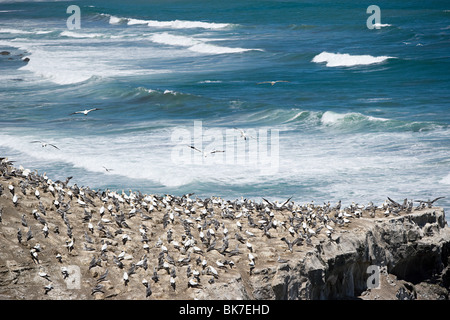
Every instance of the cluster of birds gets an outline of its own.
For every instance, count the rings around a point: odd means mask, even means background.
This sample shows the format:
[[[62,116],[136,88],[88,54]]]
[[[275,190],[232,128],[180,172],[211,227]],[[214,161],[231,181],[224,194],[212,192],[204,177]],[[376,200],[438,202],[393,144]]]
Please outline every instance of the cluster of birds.
[[[17,240],[19,245],[28,247],[32,262],[42,267],[42,258],[49,259],[39,243],[51,239],[60,243],[53,258],[61,265],[61,276],[65,279],[69,276],[66,265],[73,264],[73,252],[85,252],[92,257],[87,268],[102,271],[92,273],[95,278],[91,294],[105,293],[104,281],[117,281],[118,277],[126,288],[134,278],[141,277],[140,281],[145,289],[145,297],[151,296],[156,285],[161,290],[170,288],[175,293],[180,286],[184,290],[191,288],[201,288],[206,282],[212,284],[237,268],[241,272],[247,270],[251,276],[257,265],[264,267],[265,262],[257,256],[269,246],[277,249],[278,259],[271,262],[288,263],[292,252],[302,251],[302,247],[313,247],[314,238],[334,240],[332,235],[340,228],[346,228],[354,218],[396,215],[432,206],[441,197],[427,201],[419,200],[419,206],[413,206],[413,201],[405,199],[401,204],[389,198],[379,207],[371,203],[362,206],[354,203],[347,207],[341,207],[341,201],[332,206],[329,202],[321,205],[311,202],[300,205],[288,199],[283,202],[264,200],[258,202],[242,198],[234,201],[213,197],[204,199],[192,198],[193,193],[181,196],[161,195],[148,195],[137,192],[121,193],[108,190],[96,190],[69,184],[71,178],[54,181],[45,176],[21,167],[17,170],[6,158],[0,158],[0,200],[11,199],[13,207],[17,214]],[[44,287],[45,295],[52,290],[52,277],[41,270],[39,275],[51,282]],[[33,203],[31,208],[21,205],[22,200]],[[0,204],[0,225],[4,214]]]

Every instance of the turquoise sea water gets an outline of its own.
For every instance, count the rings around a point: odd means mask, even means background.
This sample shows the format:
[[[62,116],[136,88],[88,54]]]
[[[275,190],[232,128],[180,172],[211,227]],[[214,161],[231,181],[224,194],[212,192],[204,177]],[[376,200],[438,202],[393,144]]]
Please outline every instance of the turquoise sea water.
[[[352,202],[381,204],[388,196],[402,202],[403,198],[424,200],[447,196],[435,204],[450,210],[450,6],[447,1],[372,2],[364,1],[166,1],[154,1],[0,2],[0,51],[9,51],[10,55],[0,55],[0,152],[21,165],[57,179],[73,176],[72,182],[94,188],[177,194],[193,192],[199,197],[220,196],[228,199],[247,198],[292,199],[297,202]],[[367,29],[367,6],[377,4],[381,11],[381,28]],[[80,29],[68,30],[66,7],[74,4],[80,7]],[[226,151],[204,157],[187,144],[201,149]],[[70,113],[95,107],[101,109],[85,115]],[[33,140],[44,140],[60,148],[42,147]],[[254,136],[244,141],[236,128],[244,130]],[[262,82],[282,79],[276,85]]]

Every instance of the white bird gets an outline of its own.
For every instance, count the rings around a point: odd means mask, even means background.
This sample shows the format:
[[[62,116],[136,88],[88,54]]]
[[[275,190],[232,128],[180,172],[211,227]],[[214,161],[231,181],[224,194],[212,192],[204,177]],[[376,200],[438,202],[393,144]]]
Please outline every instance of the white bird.
[[[247,230],[245,232],[248,236],[253,237],[255,236],[253,233]]]
[[[48,226],[49,225],[45,224],[42,230],[44,234],[45,237],[49,236],[48,235]]]
[[[189,286],[191,287],[195,287],[199,285],[199,283],[193,279],[190,279],[188,283]]]
[[[295,231],[293,227],[291,226],[288,230],[291,235],[294,236],[295,235]]]
[[[51,281],[47,273],[41,271],[38,273],[40,277],[44,278],[49,281]]]
[[[123,277],[124,284],[127,285],[128,281],[129,281],[129,277],[127,272],[124,272]]]
[[[216,265],[220,268],[224,268],[225,266],[221,261],[217,260],[216,263]]]
[[[69,251],[73,250],[74,246],[74,242],[73,239],[68,240],[66,242],[66,246]]]
[[[247,134],[244,130],[234,127],[234,129],[240,132],[241,136],[244,140],[247,140],[249,138],[256,139],[256,138]]]
[[[36,141],[31,141],[31,143],[40,143],[41,145],[41,147],[47,147],[49,145],[59,150],[59,149],[56,145],[52,144],[39,140],[34,140]]]
[[[281,80],[277,80],[275,81],[265,81],[257,83],[258,84],[263,84],[270,83],[272,86],[276,84],[276,83],[283,82],[288,82],[290,81]]]
[[[176,283],[175,278],[171,276],[170,279],[170,283],[173,288],[174,289],[175,289],[175,285]]]
[[[199,149],[193,146],[189,145],[187,146],[191,148],[192,148],[192,149],[201,153],[202,153],[205,158],[209,155],[212,154],[218,153],[222,153],[226,151],[222,150],[218,150],[214,149],[212,151],[206,152]]]
[[[218,273],[217,271],[214,267],[210,266],[209,267],[209,271],[213,276],[217,278],[218,277]]]
[[[77,114],[82,114],[86,115],[90,112],[93,111],[100,110],[102,109],[97,108],[94,108],[90,109],[86,109],[81,111],[77,111],[70,114],[70,115]]]
[[[17,195],[14,195],[12,200],[14,205],[17,206],[18,202],[18,199]]]
[[[194,245],[193,250],[196,254],[197,253],[202,254],[203,252],[199,247],[195,246]]]
[[[61,267],[61,272],[63,276],[64,279],[66,279],[69,275],[67,267]]]

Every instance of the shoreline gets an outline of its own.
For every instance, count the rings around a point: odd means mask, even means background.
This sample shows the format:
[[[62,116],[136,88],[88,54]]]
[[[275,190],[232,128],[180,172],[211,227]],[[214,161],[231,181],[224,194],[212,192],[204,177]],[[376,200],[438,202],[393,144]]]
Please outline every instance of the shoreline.
[[[135,191],[128,194],[108,190],[100,191],[69,184],[71,180],[55,181],[26,169],[12,167],[5,158],[0,165],[0,208],[2,212],[0,225],[1,265],[10,270],[29,270],[17,273],[11,272],[0,283],[8,283],[0,289],[2,299],[149,299],[164,300],[193,299],[342,299],[347,298],[370,299],[394,299],[400,287],[408,294],[409,273],[388,246],[380,245],[386,240],[382,237],[369,246],[385,250],[382,260],[376,252],[356,259],[364,259],[357,263],[358,267],[347,265],[353,271],[349,276],[344,266],[335,277],[350,276],[353,280],[352,288],[342,279],[334,282],[334,289],[315,283],[308,271],[299,283],[309,282],[310,286],[295,293],[290,291],[300,284],[288,284],[296,278],[288,270],[311,268],[311,263],[319,270],[328,270],[330,266],[322,261],[327,254],[336,258],[343,249],[353,252],[369,234],[376,233],[380,225],[388,229],[397,224],[402,227],[395,232],[405,232],[404,239],[395,239],[396,233],[389,233],[389,243],[397,241],[408,251],[418,241],[450,249],[450,232],[442,209],[424,203],[421,209],[406,200],[404,205],[388,199],[380,206],[366,207],[354,205],[347,207],[331,205],[317,205],[312,202],[300,205],[288,200],[283,203],[266,201],[226,200],[216,197],[203,199],[193,198],[189,194],[179,197],[168,195],[148,195]],[[362,267],[369,267],[371,259],[383,268],[382,277],[397,285],[392,292],[377,295],[363,287],[368,276]],[[72,266],[78,271],[78,288],[67,290],[69,283],[61,275],[61,268]],[[426,290],[429,298],[448,297],[448,289],[436,283]],[[447,260],[439,263],[444,278],[449,276]],[[337,271],[329,270],[324,274],[325,284],[333,279],[325,274]],[[39,272],[49,274],[51,282],[39,276]],[[429,263],[436,264],[435,255],[422,268],[428,268]],[[263,282],[270,277],[270,285]],[[432,235],[444,239],[438,241]],[[17,279],[9,279],[14,273]]]

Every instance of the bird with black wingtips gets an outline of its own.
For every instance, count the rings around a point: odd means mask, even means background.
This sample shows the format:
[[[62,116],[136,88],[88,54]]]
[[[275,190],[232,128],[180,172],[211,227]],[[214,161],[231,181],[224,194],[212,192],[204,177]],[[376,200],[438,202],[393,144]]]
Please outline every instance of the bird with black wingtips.
[[[63,276],[63,279],[65,279],[69,277],[69,275],[68,268],[66,267],[61,267],[61,272]]]
[[[298,244],[302,242],[303,240],[303,238],[299,237],[292,241],[292,242],[287,239],[284,237],[282,237],[281,240],[285,242],[288,246],[289,251],[292,252],[293,252],[293,246]]]
[[[113,262],[121,269],[124,267],[123,263],[115,256],[113,256]]]
[[[194,150],[198,152],[202,153],[203,157],[205,157],[205,158],[209,155],[217,153],[223,153],[226,151],[222,150],[218,150],[214,149],[210,151],[206,152],[207,151],[203,151],[191,145],[189,145],[187,146]]]
[[[56,145],[49,143],[48,143],[44,141],[38,140],[34,140],[36,141],[32,141],[29,143],[40,143],[42,148],[49,146],[51,146],[56,149],[60,150]]]
[[[271,84],[271,86],[275,85],[277,83],[288,82],[290,81],[282,80],[276,80],[272,81],[265,81],[256,83],[259,85],[260,84]]]
[[[144,279],[143,278],[142,283],[146,288],[146,297],[147,299],[150,295],[151,297],[152,291],[150,285],[146,279]]]
[[[153,272],[153,274],[151,278],[155,283],[159,281],[159,275],[157,273],[156,267],[154,267]]]
[[[17,234],[17,238],[19,243],[22,243],[22,233],[20,228],[18,228]]]
[[[45,272],[44,273],[43,269],[40,269],[40,271],[38,273],[39,276],[51,282],[49,275]]]
[[[105,272],[105,273],[100,276],[97,280],[97,283],[99,283],[103,281],[106,281],[106,278],[108,274],[109,270],[107,268]]]
[[[176,291],[176,282],[175,278],[171,276],[169,280],[170,282],[170,284],[174,291],[175,289]]]
[[[87,109],[79,111],[74,112],[69,115],[77,114],[79,114],[88,115],[90,112],[100,110],[102,109],[98,108],[90,108],[92,109]]]
[[[442,197],[438,197],[433,200],[423,201],[425,200],[414,200],[414,202],[418,202],[420,203],[418,207],[422,206],[427,205],[428,208],[432,208],[433,203],[437,201],[438,200],[445,198],[444,196],[440,196]]]
[[[129,276],[127,272],[124,272],[123,275],[122,279],[124,283],[125,286],[127,286],[129,281]]]
[[[52,284],[50,284],[52,283],[48,284],[45,286],[44,287],[44,294],[46,294],[46,295],[54,288]]]
[[[101,293],[104,293],[103,289],[104,287],[104,285],[100,284],[98,284],[92,289],[91,294],[91,295],[95,295],[94,294],[99,292]]]
[[[12,195],[16,194],[15,193],[15,190],[13,185],[11,184],[9,184],[8,187],[9,190]]]
[[[101,266],[101,259],[97,259],[94,255],[92,259],[90,262],[89,266],[89,270],[97,266]]]
[[[26,235],[26,241],[30,241],[33,237],[33,234],[31,228],[29,228]]]
[[[49,225],[45,224],[42,230],[45,238],[47,238],[49,234],[49,231],[48,226]]]
[[[37,250],[35,248],[31,248],[33,249],[30,249],[30,254],[34,263],[37,264],[41,263],[40,262],[38,256]]]
[[[242,129],[241,129],[234,127],[234,129],[240,132],[241,136],[244,140],[248,140],[249,138],[256,139],[255,137],[249,135]]]

